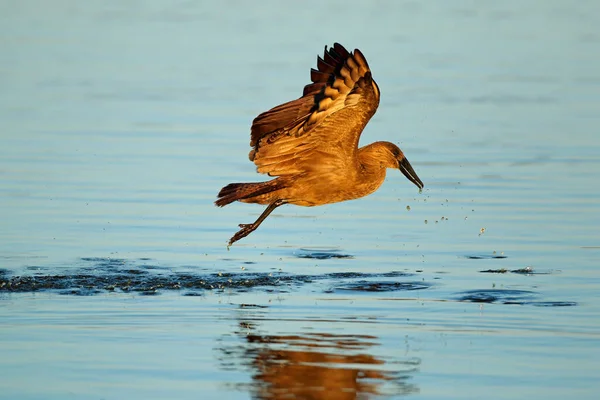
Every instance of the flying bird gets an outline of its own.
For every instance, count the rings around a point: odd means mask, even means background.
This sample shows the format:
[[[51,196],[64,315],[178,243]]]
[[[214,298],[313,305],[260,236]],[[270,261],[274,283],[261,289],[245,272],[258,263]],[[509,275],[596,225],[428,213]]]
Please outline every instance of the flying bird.
[[[330,49],[325,46],[324,57],[317,57],[317,69],[311,69],[311,83],[305,86],[301,97],[275,107],[257,116],[252,123],[249,158],[257,166],[257,171],[277,178],[264,182],[242,183],[231,183],[221,189],[215,204],[222,207],[235,201],[263,204],[268,206],[254,223],[238,225],[241,229],[230,239],[228,246],[250,234],[278,207],[285,204],[291,204],[308,207],[361,198],[376,191],[384,181],[387,168],[398,169],[421,190],[424,185],[399,147],[389,142],[379,141],[357,148],[361,133],[378,108],[381,93],[361,50],[348,51],[337,42]]]

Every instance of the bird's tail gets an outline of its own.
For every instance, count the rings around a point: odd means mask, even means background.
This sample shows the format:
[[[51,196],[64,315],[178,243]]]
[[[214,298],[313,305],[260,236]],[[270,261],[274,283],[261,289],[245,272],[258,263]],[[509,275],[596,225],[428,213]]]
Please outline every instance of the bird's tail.
[[[264,195],[277,190],[283,188],[282,182],[278,182],[278,178],[267,182],[245,183],[231,183],[221,189],[218,194],[218,198],[215,202],[215,205],[222,207],[235,201],[249,200],[256,197]]]

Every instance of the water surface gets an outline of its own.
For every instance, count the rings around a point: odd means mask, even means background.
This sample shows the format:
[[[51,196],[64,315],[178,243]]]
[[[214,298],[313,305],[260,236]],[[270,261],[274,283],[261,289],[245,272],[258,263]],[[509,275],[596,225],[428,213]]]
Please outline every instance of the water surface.
[[[343,399],[388,398],[593,399],[600,388],[596,372],[600,366],[599,226],[600,120],[600,59],[598,55],[600,8],[593,2],[478,2],[365,2],[242,3],[151,2],[16,2],[0,5],[0,285],[0,362],[2,399],[190,398],[275,399],[289,397]],[[402,148],[426,186],[422,194],[398,172],[392,170],[380,191],[364,199],[316,208],[280,207],[258,230],[226,251],[226,243],[239,224],[254,221],[262,208],[238,203],[219,210],[212,204],[219,189],[229,182],[261,180],[247,158],[250,122],[259,112],[299,96],[319,53],[335,41],[365,53],[382,93],[379,109],[360,141],[389,140]]]

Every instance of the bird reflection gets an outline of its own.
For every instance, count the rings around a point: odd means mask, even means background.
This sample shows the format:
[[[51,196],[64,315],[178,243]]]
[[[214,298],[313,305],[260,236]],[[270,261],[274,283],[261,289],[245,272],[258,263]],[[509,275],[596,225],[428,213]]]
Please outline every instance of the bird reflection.
[[[243,343],[220,348],[223,355],[221,359],[223,368],[239,370],[240,367],[250,369],[253,383],[236,385],[238,389],[249,390],[256,399],[325,399],[337,400],[368,399],[380,396],[403,395],[419,392],[417,386],[409,382],[411,375],[418,370],[420,360],[415,358],[398,358],[375,356],[373,351],[379,346],[377,337],[366,335],[345,335],[322,333],[308,333],[296,335],[261,335],[255,333],[256,327],[254,323],[240,322],[240,330],[236,333]]]

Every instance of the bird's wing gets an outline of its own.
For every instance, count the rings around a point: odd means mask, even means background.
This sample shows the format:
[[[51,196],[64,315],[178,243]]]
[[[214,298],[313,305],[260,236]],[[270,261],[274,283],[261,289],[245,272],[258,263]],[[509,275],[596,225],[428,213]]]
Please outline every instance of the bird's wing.
[[[342,45],[335,43],[331,49],[325,47],[324,58],[317,57],[317,69],[311,69],[311,84],[306,85],[302,97],[278,106],[261,114],[254,119],[251,130],[251,151],[248,158],[256,164],[258,172],[276,176],[303,173],[320,158],[334,156],[341,157],[345,153],[349,158],[355,152],[361,132],[378,107],[379,101],[379,90],[372,78],[370,69],[363,54],[357,49],[350,53]]]

